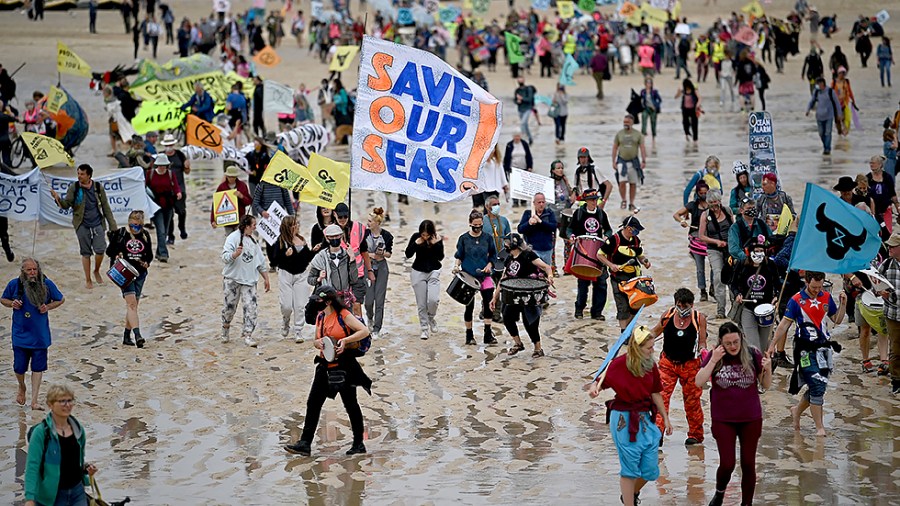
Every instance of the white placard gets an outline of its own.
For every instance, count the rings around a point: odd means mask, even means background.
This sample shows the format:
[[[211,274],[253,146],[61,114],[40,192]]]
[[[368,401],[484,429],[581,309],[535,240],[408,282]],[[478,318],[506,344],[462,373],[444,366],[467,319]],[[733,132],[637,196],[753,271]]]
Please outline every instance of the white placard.
[[[256,230],[260,236],[268,245],[273,245],[280,235],[280,228],[282,220],[289,215],[287,211],[274,200],[267,210],[269,214],[269,218],[258,217]]]
[[[890,16],[887,10],[882,10],[877,13],[875,17],[879,24],[884,25],[890,18]]]
[[[289,114],[293,113],[293,91],[290,87],[271,80],[266,80],[264,83],[264,111]]]
[[[513,167],[510,179],[510,187],[513,198],[532,199],[536,193],[543,193],[547,203],[555,203],[555,193],[553,180],[549,177]]]

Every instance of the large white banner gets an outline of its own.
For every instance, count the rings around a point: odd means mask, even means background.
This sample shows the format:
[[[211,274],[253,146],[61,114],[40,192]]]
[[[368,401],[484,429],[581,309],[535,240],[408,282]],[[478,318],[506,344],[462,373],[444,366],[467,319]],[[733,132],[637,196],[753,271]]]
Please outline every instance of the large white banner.
[[[40,186],[42,181],[40,169],[36,168],[25,175],[13,176],[0,173],[0,216],[19,221],[31,221],[37,219],[39,210]]]
[[[451,201],[466,197],[470,190],[478,187],[481,169],[499,138],[501,119],[501,103],[496,99],[434,54],[366,36],[361,47],[359,79],[353,133],[353,145],[351,163],[351,187],[400,193],[431,201]]]

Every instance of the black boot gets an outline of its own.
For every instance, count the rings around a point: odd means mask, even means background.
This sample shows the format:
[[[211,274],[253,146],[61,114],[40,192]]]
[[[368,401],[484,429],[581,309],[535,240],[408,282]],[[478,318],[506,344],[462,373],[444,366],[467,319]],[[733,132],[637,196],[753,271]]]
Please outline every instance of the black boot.
[[[711,500],[708,504],[708,506],[722,506],[724,498],[725,493],[721,491],[715,491],[714,495]]]
[[[468,345],[473,345],[477,344],[474,338],[474,334],[472,329],[466,329],[466,340],[465,344]]]
[[[700,301],[703,302],[707,302],[708,300],[708,294],[706,290],[704,289],[702,289],[700,295]]]
[[[361,442],[354,442],[351,447],[346,453],[346,455],[364,454],[367,453],[365,445]]]
[[[490,325],[485,325],[484,330],[484,344],[488,344],[490,345],[497,344],[498,341],[494,338],[492,334],[492,330]]]
[[[131,329],[125,329],[124,333],[123,342],[122,344],[128,346],[135,346],[135,344],[131,337]]]
[[[15,256],[13,252],[8,244],[3,244],[3,249],[5,253],[7,261],[9,262],[13,262],[15,260]]]
[[[311,456],[311,443],[303,440],[298,440],[297,444],[289,445],[285,445],[284,449],[290,453],[294,454],[298,454],[304,456]]]
[[[135,341],[137,348],[143,348],[145,343],[145,340],[141,335],[139,328],[135,328],[133,329]]]

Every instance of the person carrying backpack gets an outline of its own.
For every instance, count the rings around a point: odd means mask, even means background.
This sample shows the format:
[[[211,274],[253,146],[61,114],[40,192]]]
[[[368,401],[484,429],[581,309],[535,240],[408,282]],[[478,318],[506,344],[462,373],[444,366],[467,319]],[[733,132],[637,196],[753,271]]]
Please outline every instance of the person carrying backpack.
[[[324,284],[315,289],[310,301],[318,306],[319,311],[315,321],[316,329],[314,345],[318,352],[314,360],[316,368],[308,399],[303,431],[299,440],[293,444],[285,445],[284,449],[290,453],[305,456],[311,456],[311,445],[326,398],[334,398],[339,394],[349,417],[353,435],[353,443],[346,455],[364,454],[367,450],[363,442],[364,432],[364,422],[358,401],[356,387],[361,387],[371,395],[372,382],[356,359],[364,354],[371,342],[367,327],[350,312],[336,289],[330,285]],[[325,358],[323,342],[327,339],[334,343],[335,359],[330,362]]]
[[[815,106],[816,114],[816,119],[819,135],[823,145],[823,155],[830,155],[831,151],[831,144],[832,130],[834,123],[843,121],[843,109],[840,107],[838,98],[834,90],[826,86],[826,82],[823,76],[816,79],[816,87],[807,107],[806,114],[808,116]]]
[[[814,93],[816,85],[815,83],[817,79],[824,76],[824,66],[819,51],[813,46],[805,59],[801,73],[801,77],[809,81],[810,94]]]

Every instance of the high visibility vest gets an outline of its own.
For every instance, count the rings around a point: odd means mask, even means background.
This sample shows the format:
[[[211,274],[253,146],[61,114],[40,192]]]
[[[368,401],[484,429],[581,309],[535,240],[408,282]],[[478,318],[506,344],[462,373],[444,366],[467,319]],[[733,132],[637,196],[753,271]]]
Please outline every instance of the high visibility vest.
[[[567,34],[563,50],[565,54],[574,54],[576,47],[576,37],[571,34]]]
[[[725,44],[721,41],[717,41],[713,46],[713,50],[712,59],[713,63],[718,63],[726,58],[725,51]]]
[[[352,225],[348,233],[349,237],[345,237],[342,241],[342,247],[349,249],[352,255],[354,256],[357,263],[358,273],[358,277],[363,278],[366,276],[365,267],[362,255],[360,251],[360,247],[365,236],[366,228],[363,224],[358,221],[352,223]],[[347,239],[349,239],[349,244],[347,243]]]
[[[698,58],[701,55],[709,55],[709,41],[698,41],[696,44],[696,51],[695,53]]]

